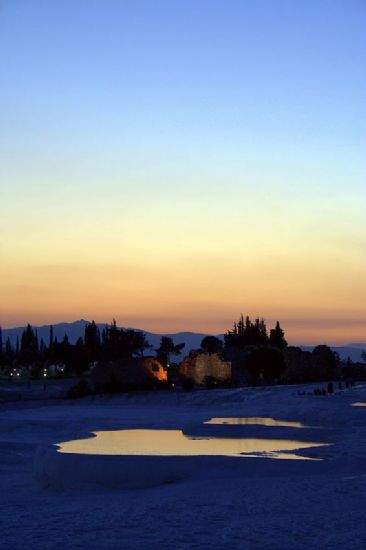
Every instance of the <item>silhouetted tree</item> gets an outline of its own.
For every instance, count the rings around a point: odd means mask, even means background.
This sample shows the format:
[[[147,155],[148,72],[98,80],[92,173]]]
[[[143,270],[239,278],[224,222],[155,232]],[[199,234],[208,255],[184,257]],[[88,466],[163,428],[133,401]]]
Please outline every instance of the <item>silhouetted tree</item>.
[[[286,365],[286,370],[283,376],[285,381],[288,383],[301,383],[315,380],[313,360],[311,352],[302,350],[300,347],[290,346],[283,351]]]
[[[270,345],[271,345],[280,349],[285,349],[287,346],[287,342],[284,337],[285,333],[284,332],[280,326],[280,323],[277,321],[275,328],[270,330],[270,334],[269,341]]]
[[[130,329],[126,330],[122,330],[121,332],[124,354],[125,357],[132,357],[136,355],[143,356],[145,351],[152,347],[147,340],[146,336],[143,332]]]
[[[54,326],[50,325],[49,332],[49,348],[51,349],[53,345],[54,341],[53,336],[53,327]]]
[[[9,337],[8,337],[5,344],[5,350],[4,363],[8,365],[11,365],[13,362],[15,358],[15,353],[13,348]]]
[[[256,318],[253,323],[248,316],[244,319],[242,314],[238,322],[239,323],[234,323],[233,329],[228,331],[224,336],[225,348],[233,347],[238,349],[242,349],[246,346],[254,345],[259,346],[268,344],[268,337],[266,325],[264,319]]]
[[[110,325],[106,325],[104,333],[103,348],[105,354],[107,358],[112,359],[117,359],[119,356],[119,330],[117,327],[115,318]]]
[[[102,350],[102,354],[104,358],[113,360],[115,359],[128,358],[136,356],[143,356],[145,350],[151,347],[147,340],[145,335],[143,332],[130,329],[124,330],[117,327],[115,319],[110,326],[107,325],[103,333]]]
[[[41,338],[39,346],[39,358],[41,361],[45,361],[47,357],[47,349],[45,344],[43,338]]]
[[[319,345],[314,348],[312,352],[312,356],[314,368],[314,374],[317,380],[331,380],[336,377],[339,364],[339,357],[337,353],[333,352],[329,346],[325,345]]]
[[[20,358],[22,362],[29,365],[38,360],[38,338],[36,334],[29,323],[26,328],[23,332],[21,336],[20,351]]]
[[[209,335],[204,337],[201,342],[201,349],[210,354],[221,354],[223,349],[223,342],[218,338],[214,336]]]
[[[101,343],[99,330],[94,320],[90,323],[85,326],[84,338],[84,342],[90,361],[96,360],[100,352]]]
[[[184,347],[185,347],[185,343],[181,343],[175,345],[173,341],[170,337],[162,336],[161,339],[159,348],[156,351],[157,357],[166,369],[170,364],[170,359],[171,355],[178,356],[181,352]]]
[[[248,356],[246,362],[246,369],[249,374],[249,383],[256,384],[262,381],[265,383],[271,383],[279,380],[286,368],[283,356],[280,350],[272,347],[261,347],[253,350]]]
[[[66,366],[66,372],[75,374],[80,375],[88,369],[89,365],[88,354],[84,344],[83,339],[79,337],[75,345],[67,348],[64,347],[60,349],[65,353],[63,359]]]

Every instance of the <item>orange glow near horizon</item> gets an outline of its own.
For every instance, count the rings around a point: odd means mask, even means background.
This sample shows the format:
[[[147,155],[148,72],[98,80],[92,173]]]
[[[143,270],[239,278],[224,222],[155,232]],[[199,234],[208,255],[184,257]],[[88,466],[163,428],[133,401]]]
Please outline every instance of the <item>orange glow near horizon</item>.
[[[355,273],[349,265],[332,280],[331,269],[317,264],[316,273],[309,270],[301,276],[301,266],[294,263],[286,266],[264,261],[245,264],[232,259],[216,260],[206,256],[202,258],[178,258],[164,266],[163,257],[160,264],[119,266],[113,265],[47,265],[36,267],[2,269],[3,275],[0,282],[1,300],[1,323],[4,328],[23,325],[29,322],[34,325],[71,321],[81,318],[105,323],[115,318],[119,325],[140,328],[151,332],[166,333],[189,331],[213,334],[226,332],[241,313],[252,317],[263,316],[269,329],[279,319],[290,343],[314,344],[318,343],[341,344],[365,340],[365,304],[360,295],[362,284],[354,285]]]

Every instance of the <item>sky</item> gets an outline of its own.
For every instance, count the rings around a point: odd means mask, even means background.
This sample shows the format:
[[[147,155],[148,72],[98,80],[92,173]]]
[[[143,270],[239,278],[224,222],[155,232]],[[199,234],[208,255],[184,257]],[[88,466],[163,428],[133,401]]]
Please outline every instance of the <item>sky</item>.
[[[119,324],[158,332],[193,331],[216,333],[229,329],[241,313],[264,317],[270,327],[279,319],[291,344],[366,342],[366,3],[361,0],[184,0],[62,0],[0,0],[0,322],[3,327],[52,323],[85,318],[103,322],[116,318]]]

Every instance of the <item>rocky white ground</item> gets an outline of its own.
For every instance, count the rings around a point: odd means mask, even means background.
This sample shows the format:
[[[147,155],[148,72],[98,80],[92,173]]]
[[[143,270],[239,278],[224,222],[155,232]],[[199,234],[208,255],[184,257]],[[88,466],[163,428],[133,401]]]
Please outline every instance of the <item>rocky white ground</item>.
[[[366,402],[366,386],[360,386],[329,396],[311,396],[312,386],[205,391],[186,393],[169,392],[136,394],[71,401],[34,401],[4,402],[0,404],[0,547],[5,549],[142,548],[226,548],[291,549],[295,548],[366,549],[366,407],[352,407],[353,402]],[[242,434],[252,437],[274,437],[333,443],[327,447],[308,449],[300,454],[324,459],[320,461],[274,460],[268,458],[180,457],[184,475],[170,478],[170,483],[159,484],[153,473],[168,467],[165,458],[154,457],[155,463],[150,472],[148,463],[144,464],[144,474],[153,486],[134,489],[104,485],[103,476],[93,478],[93,465],[89,465],[88,482],[77,484],[47,482],[39,473],[40,459],[54,443],[88,436],[91,431],[142,428],[181,429],[199,433],[202,423],[212,417],[244,417],[266,417],[301,422],[314,428],[244,426]],[[132,458],[121,467],[133,469],[139,467],[137,458]],[[57,467],[54,476],[62,481],[68,472]],[[220,426],[205,425],[205,430],[218,430]]]

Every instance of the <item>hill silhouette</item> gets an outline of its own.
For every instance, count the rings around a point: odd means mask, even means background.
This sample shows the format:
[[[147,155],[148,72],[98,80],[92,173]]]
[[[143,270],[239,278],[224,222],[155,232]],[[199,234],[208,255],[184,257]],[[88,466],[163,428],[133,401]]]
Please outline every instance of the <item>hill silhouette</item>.
[[[199,348],[202,340],[208,334],[186,331],[175,333],[157,333],[149,332],[139,328],[131,327],[122,327],[141,331],[145,334],[148,341],[155,349],[159,347],[161,336],[167,336],[171,338],[175,344],[185,342],[184,354],[188,354],[190,350]],[[84,336],[85,327],[90,321],[83,319],[72,322],[62,322],[53,325],[54,337],[61,341],[66,333],[71,344],[76,343],[77,339]],[[362,361],[361,356],[362,351],[366,349],[366,343],[351,343],[343,346],[330,346],[333,351],[337,352],[342,360],[346,360],[349,357],[353,362]],[[3,329],[3,342],[9,337],[13,347],[16,343],[17,337],[20,337],[25,327],[21,326],[7,329]],[[50,325],[33,326],[37,332],[39,341],[42,337],[45,342],[48,342]],[[311,351],[314,346],[303,345],[299,344],[298,346],[305,351]],[[105,327],[105,323],[96,323],[101,330]],[[225,334],[214,335],[223,340]]]

